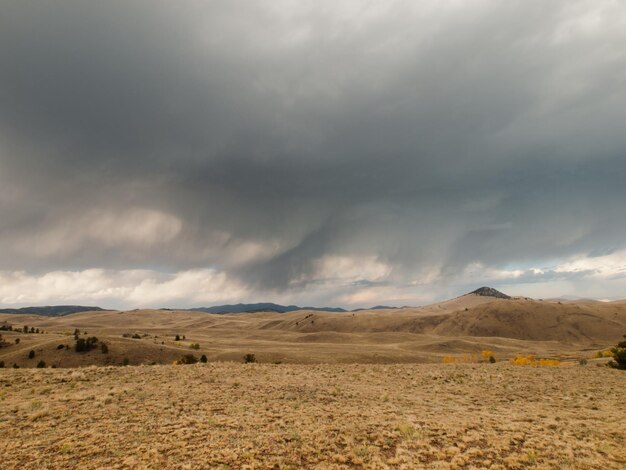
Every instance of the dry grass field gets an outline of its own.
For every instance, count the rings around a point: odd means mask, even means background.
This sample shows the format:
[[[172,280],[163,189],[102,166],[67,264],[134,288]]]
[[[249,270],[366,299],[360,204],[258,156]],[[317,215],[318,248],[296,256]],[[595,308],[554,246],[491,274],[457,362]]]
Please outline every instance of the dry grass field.
[[[87,312],[58,317],[0,314],[0,325],[13,325],[13,331],[1,331],[0,410],[0,469],[126,468],[131,469],[241,469],[376,468],[611,469],[626,468],[626,408],[624,404],[625,372],[602,367],[607,358],[594,359],[596,353],[616,343],[626,331],[626,303],[536,301],[529,299],[504,300],[470,295],[427,307],[338,313],[307,311],[218,315],[185,311],[153,310]],[[515,366],[508,360],[518,354],[533,354],[556,367]],[[75,329],[80,340],[97,336],[96,348],[87,352],[75,352]],[[208,363],[172,365],[184,355],[206,356]],[[476,363],[483,350],[492,351],[497,363]],[[254,354],[258,363],[243,364],[243,354]],[[44,333],[23,333],[24,325]]]
[[[148,310],[87,312],[57,317],[30,315],[0,314],[0,325],[5,321],[20,329],[25,325],[43,330],[46,334],[26,334],[14,331],[4,332],[5,346],[0,348],[0,359],[6,366],[35,367],[42,359],[47,366],[72,367],[92,365],[121,365],[126,357],[131,365],[150,364],[170,364],[185,354],[206,355],[209,361],[241,361],[244,354],[253,353],[260,363],[417,363],[440,362],[444,356],[452,354],[476,354],[485,349],[493,351],[498,359],[510,358],[519,353],[571,360],[590,358],[599,350],[615,344],[626,331],[626,302],[555,302],[526,299],[505,300],[466,294],[456,299],[425,307],[340,313],[300,311],[286,313],[269,312],[220,315],[186,311]],[[79,329],[82,338],[94,336],[108,345],[109,354],[101,354],[100,349],[78,354],[73,351],[75,329]],[[192,350],[191,344],[198,344],[200,349]],[[36,354],[31,360],[28,356],[31,350]],[[182,340],[175,341],[177,333]]]
[[[592,366],[547,367],[543,368],[513,366],[505,362],[494,364],[400,364],[392,365],[358,364],[279,365],[267,364],[213,363],[184,366],[91,367],[76,369],[0,369],[0,452],[3,469],[127,468],[144,469],[223,469],[376,468],[615,469],[626,467],[626,410],[623,392],[626,377],[622,371]]]

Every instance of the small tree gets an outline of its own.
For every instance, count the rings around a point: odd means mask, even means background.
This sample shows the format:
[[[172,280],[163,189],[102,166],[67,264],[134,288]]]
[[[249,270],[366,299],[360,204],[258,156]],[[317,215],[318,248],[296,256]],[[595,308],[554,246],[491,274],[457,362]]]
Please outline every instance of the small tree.
[[[4,368],[5,366],[5,365],[4,361],[0,361],[0,368]]]
[[[180,341],[180,336],[177,334],[176,333],[175,340],[176,341]]]
[[[33,350],[31,350],[28,355],[29,360],[30,359],[33,359],[35,356],[35,351]]]
[[[190,343],[190,348],[195,350],[199,350],[200,349],[200,345],[197,343],[192,343],[191,345]]]
[[[244,363],[254,363],[256,362],[256,358],[254,354],[251,354],[249,353],[244,355]]]
[[[20,338],[16,338],[15,340],[15,344],[19,344],[20,342]]]
[[[626,341],[622,341],[615,347],[611,349],[613,356],[613,360],[608,363],[610,367],[618,369],[626,370]],[[626,339],[626,335],[624,335],[625,340]]]
[[[128,366],[129,364],[129,359],[126,357],[124,357],[123,360],[123,366]]]
[[[109,351],[108,346],[106,343],[101,343],[101,352],[104,354],[108,354]]]
[[[59,344],[56,349],[59,350],[64,349],[65,347],[65,345],[61,344]]]
[[[45,361],[41,360],[37,363],[37,368],[45,368],[46,366],[46,365]]]
[[[208,360],[206,355],[203,354],[200,359],[200,362],[203,363],[207,363]]]
[[[194,355],[190,354],[188,354],[181,356],[181,358],[176,362],[179,364],[194,364],[198,362],[198,358]]]

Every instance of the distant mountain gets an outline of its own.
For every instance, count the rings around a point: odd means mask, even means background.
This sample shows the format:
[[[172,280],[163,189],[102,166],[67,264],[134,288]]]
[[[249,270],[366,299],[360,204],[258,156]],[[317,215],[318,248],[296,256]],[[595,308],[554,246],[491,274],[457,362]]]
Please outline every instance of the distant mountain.
[[[380,305],[368,308],[360,308],[352,310],[350,311],[355,312],[367,310],[381,310],[386,309],[384,310],[390,309],[407,308],[411,308],[409,307],[395,307]]]
[[[469,293],[470,294],[476,294],[474,295],[493,297],[503,299],[511,299],[511,297],[493,288],[484,286]]]
[[[273,303],[258,303],[246,304],[238,303],[240,304],[231,305],[233,304],[208,307],[200,307],[187,309],[191,311],[195,311],[218,314],[231,313],[241,313],[245,312],[249,313],[253,312],[270,311],[284,313],[299,310],[309,310],[335,312],[348,312],[345,309],[332,307],[301,307],[294,305],[285,306]]]
[[[100,307],[90,306],[62,305],[60,306],[48,306],[34,307],[14,308],[0,309],[0,313],[15,314],[35,314],[45,316],[58,316],[87,311],[106,311]]]

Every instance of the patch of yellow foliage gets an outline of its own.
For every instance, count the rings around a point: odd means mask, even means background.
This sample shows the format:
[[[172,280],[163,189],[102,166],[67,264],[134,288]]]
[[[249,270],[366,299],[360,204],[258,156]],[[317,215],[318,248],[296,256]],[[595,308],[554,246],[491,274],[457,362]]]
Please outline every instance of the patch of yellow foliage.
[[[543,366],[561,366],[561,361],[554,359],[549,359],[541,358],[537,359],[534,355],[523,355],[517,354],[514,358],[510,359],[510,363],[514,365],[542,367]]]
[[[478,362],[478,357],[474,354],[466,354],[459,356],[444,356],[442,360],[444,364],[448,364],[469,363]]]
[[[596,352],[596,357],[599,358],[612,358],[613,356],[613,352],[609,349],[605,350]]]
[[[445,364],[473,363],[478,362],[489,362],[490,358],[493,357],[493,352],[488,350],[483,350],[479,356],[476,354],[467,354],[456,356],[444,356],[441,361]]]

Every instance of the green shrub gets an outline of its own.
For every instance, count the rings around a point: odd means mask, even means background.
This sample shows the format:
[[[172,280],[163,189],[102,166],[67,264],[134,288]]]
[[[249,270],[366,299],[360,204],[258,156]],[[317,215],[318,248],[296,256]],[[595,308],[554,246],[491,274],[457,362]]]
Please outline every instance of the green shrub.
[[[75,349],[76,352],[86,352],[91,350],[95,348],[98,341],[97,337],[91,337],[87,338],[79,338],[76,340]]]
[[[245,354],[243,358],[244,359],[244,363],[254,363],[256,362],[256,358],[254,354],[253,354],[247,353],[249,354]]]
[[[200,349],[200,345],[197,343],[192,343],[191,345],[190,343],[190,348],[195,350],[199,350]]]
[[[626,348],[620,346],[626,342],[620,342],[617,346],[611,349],[613,356],[613,360],[608,363],[610,367],[623,370],[626,370]],[[626,338],[626,335],[623,336]]]
[[[188,354],[181,356],[181,358],[176,362],[179,364],[187,365],[188,364],[194,364],[198,362],[198,358],[194,355],[190,354]]]

